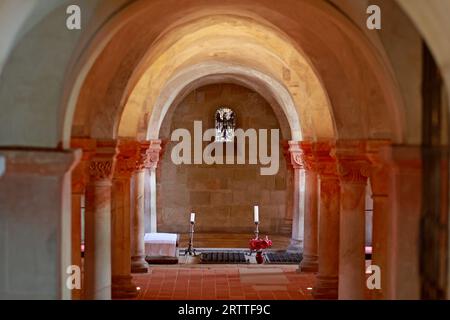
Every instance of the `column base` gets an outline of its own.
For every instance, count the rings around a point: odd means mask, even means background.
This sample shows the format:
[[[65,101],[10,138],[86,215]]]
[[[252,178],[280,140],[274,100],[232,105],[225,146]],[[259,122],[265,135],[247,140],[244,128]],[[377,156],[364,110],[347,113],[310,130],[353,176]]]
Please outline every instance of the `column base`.
[[[316,278],[316,282],[313,289],[313,296],[315,299],[324,300],[329,300],[338,299],[338,277],[329,277],[317,276]]]
[[[111,294],[112,292],[111,284],[107,286],[102,288],[94,291],[95,292],[85,292],[85,295],[83,296],[83,300],[111,300],[112,296]]]
[[[297,271],[300,272],[314,272],[314,273],[318,272],[318,256],[308,255],[304,255],[302,260]]]
[[[144,256],[135,256],[131,258],[131,273],[148,273],[148,265],[144,258]]]
[[[113,276],[112,279],[112,298],[115,299],[124,299],[135,298],[138,294],[137,288],[135,284],[133,283],[132,278],[131,276]]]
[[[286,251],[289,253],[300,253],[303,251],[303,247],[302,242],[301,240],[291,239],[291,242]]]

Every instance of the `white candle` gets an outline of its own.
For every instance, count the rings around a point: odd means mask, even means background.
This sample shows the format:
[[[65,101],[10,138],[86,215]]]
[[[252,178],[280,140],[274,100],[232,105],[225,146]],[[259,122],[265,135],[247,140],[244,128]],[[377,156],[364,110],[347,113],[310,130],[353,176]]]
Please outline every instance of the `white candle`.
[[[258,206],[254,206],[254,221],[255,223],[259,223],[259,210]]]
[[[195,213],[191,213],[190,220],[191,223],[194,223],[195,221]]]

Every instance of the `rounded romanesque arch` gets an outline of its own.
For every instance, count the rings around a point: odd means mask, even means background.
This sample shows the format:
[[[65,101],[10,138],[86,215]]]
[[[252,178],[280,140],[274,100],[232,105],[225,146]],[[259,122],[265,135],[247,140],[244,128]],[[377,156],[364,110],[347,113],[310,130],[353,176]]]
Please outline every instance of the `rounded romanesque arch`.
[[[116,275],[129,280],[129,263],[109,257],[111,246],[117,245],[116,257],[129,255],[130,222],[130,211],[137,211],[135,240],[142,239],[142,211],[153,212],[156,202],[157,166],[161,151],[161,124],[190,92],[208,85],[227,84],[239,85],[259,94],[273,111],[284,137],[290,140],[287,159],[297,180],[291,201],[297,209],[317,213],[317,207],[300,197],[318,197],[331,211],[323,214],[339,219],[308,220],[309,226],[319,223],[334,237],[321,265],[339,266],[340,296],[346,298],[363,297],[360,284],[365,280],[362,234],[361,201],[367,178],[366,166],[369,159],[373,166],[370,177],[374,199],[374,209],[379,211],[377,242],[387,234],[390,242],[379,246],[393,251],[378,251],[376,259],[388,267],[390,284],[385,297],[402,298],[419,297],[419,285],[416,243],[426,185],[421,175],[423,167],[444,171],[441,165],[426,166],[421,164],[422,123],[426,122],[427,105],[421,92],[423,40],[429,45],[450,92],[450,43],[445,31],[450,28],[447,17],[450,5],[439,0],[401,0],[385,2],[394,14],[384,19],[391,22],[389,31],[401,30],[403,34],[365,30],[367,0],[354,3],[337,0],[283,0],[274,4],[273,0],[185,0],[181,6],[178,0],[103,0],[81,1],[84,22],[81,31],[69,31],[65,26],[67,1],[46,1],[30,0],[25,4],[16,4],[17,0],[5,0],[0,5],[0,107],[0,201],[6,247],[0,248],[0,255],[5,262],[4,275],[26,280],[13,287],[0,283],[0,296],[35,298],[69,298],[71,293],[62,285],[71,252],[80,259],[79,248],[70,247],[71,238],[70,223],[79,217],[82,193],[89,194],[89,231],[91,251],[100,254],[86,264],[91,297],[109,297],[111,281],[110,267],[113,260]],[[146,268],[138,247],[133,254],[134,270]],[[446,185],[429,191],[444,207],[449,204],[441,198]],[[354,252],[354,257],[338,257],[338,242],[344,252]],[[308,189],[300,190],[300,173],[303,169]],[[29,278],[30,266],[42,265],[33,279]],[[112,214],[119,214],[123,222],[109,225]],[[110,244],[112,229],[124,237]],[[285,215],[286,220],[294,220],[299,231],[300,219]],[[347,167],[349,172],[337,171],[336,164]],[[136,190],[133,200],[127,198],[131,189]],[[423,39],[404,14],[413,20]],[[404,43],[411,45],[403,57]],[[70,172],[74,172],[71,195]],[[448,259],[441,249],[439,259]],[[117,171],[114,165],[116,160],[121,163]],[[122,204],[132,202],[135,209]],[[318,266],[312,255],[309,262]],[[428,98],[438,91],[430,90]]]
[[[139,24],[150,9],[139,3],[139,11],[132,5],[122,21],[115,23],[121,27],[104,47],[102,63],[93,61],[91,71],[87,76],[83,86],[99,87],[88,92],[81,91],[73,127],[75,135],[110,136],[132,137],[144,130],[142,120],[147,114],[147,120],[166,82],[190,66],[212,58],[216,61],[250,66],[277,79],[289,91],[296,106],[304,137],[310,139],[324,139],[334,137],[345,139],[363,138],[390,139],[399,142],[404,139],[404,122],[402,118],[402,103],[388,67],[363,35],[332,7],[309,1],[298,1],[293,5],[303,11],[306,18],[293,21],[289,13],[281,8],[279,13],[264,9],[267,4],[262,0],[250,14],[245,5],[221,6],[208,6],[201,1],[194,1],[183,13],[183,19],[173,13],[178,22],[170,24],[171,14],[164,15],[165,29],[157,19],[153,25]],[[245,40],[252,52],[248,56],[238,54],[240,40]],[[326,49],[331,46],[349,50],[347,54],[338,54]],[[132,45],[125,49],[117,45],[126,38]],[[310,17],[319,17],[323,25],[319,26]],[[202,43],[210,43],[209,50],[202,51]],[[136,43],[129,38],[131,34],[139,39]],[[102,77],[103,83],[96,84],[97,77]],[[164,10],[166,4],[160,4],[160,10]],[[181,36],[192,30],[189,37]],[[106,94],[115,87],[114,94]],[[121,58],[121,54],[126,54],[126,58]]]
[[[0,127],[5,131],[2,137],[14,136],[15,142],[4,142],[13,145],[26,145],[26,140],[36,140],[34,144],[52,146],[60,144],[67,147],[72,130],[76,136],[88,136],[91,130],[80,123],[86,118],[91,123],[98,111],[92,110],[120,106],[119,111],[125,104],[123,87],[127,85],[131,70],[121,75],[120,68],[134,70],[152,42],[167,32],[167,25],[175,27],[207,14],[224,13],[251,17],[261,23],[274,26],[285,34],[293,44],[306,54],[321,77],[334,110],[333,115],[337,133],[341,132],[340,137],[346,137],[343,121],[339,115],[340,105],[356,108],[366,109],[358,121],[368,123],[369,137],[388,137],[391,131],[395,132],[393,141],[403,141],[409,124],[405,123],[401,101],[395,91],[393,83],[385,55],[379,54],[380,49],[371,44],[351,21],[328,4],[315,1],[297,1],[287,1],[274,10],[267,1],[230,3],[230,5],[212,5],[205,1],[191,1],[181,10],[172,12],[173,6],[169,2],[157,1],[137,1],[131,4],[122,3],[116,7],[101,1],[85,9],[94,12],[80,37],[57,28],[52,28],[65,38],[68,34],[66,50],[74,55],[71,59],[57,61],[58,65],[52,72],[59,70],[61,77],[49,77],[59,83],[66,83],[61,95],[50,98],[38,106],[42,99],[35,99],[35,110],[42,108],[42,114],[55,114],[52,135],[38,133],[39,121],[35,124],[27,117],[17,118],[16,124],[24,123],[31,135],[10,134],[21,127],[14,129],[6,123]],[[12,79],[11,75],[20,73],[20,53],[32,45],[33,37],[42,37],[52,23],[63,23],[64,7],[51,3],[31,19],[25,14],[32,11],[34,7],[19,11],[24,16],[15,20],[28,22],[23,27],[17,26],[20,35],[9,36],[13,44],[4,53],[16,58],[4,65],[3,72],[5,78]],[[338,59],[350,61],[372,61],[369,73],[378,75],[372,80],[357,81],[366,93],[375,91],[383,92],[384,101],[370,95],[358,94],[359,99],[371,98],[362,103],[347,100],[349,90],[334,90],[333,86],[339,86],[353,81],[345,81],[345,73],[338,74],[332,70],[346,64]],[[424,8],[422,3],[416,1],[407,3],[403,8],[416,22],[419,29],[433,49],[441,67],[445,67],[446,39],[440,40],[437,32],[426,19],[426,12],[446,12],[441,3],[434,3],[429,7]],[[89,72],[95,70],[96,75],[103,78],[103,85],[95,89],[91,100],[95,107],[90,106],[83,111],[80,106],[74,121],[75,106],[80,104],[79,94]],[[323,44],[327,48],[336,45],[345,49],[344,41],[358,44],[352,50],[364,53],[360,54],[341,54],[337,59],[330,50],[321,54],[317,47]],[[122,92],[121,97],[111,101],[105,101],[100,96],[105,90],[107,82]],[[3,106],[7,106],[21,89],[17,86],[11,90],[1,90],[0,97]],[[109,75],[97,65],[97,57],[109,56]],[[377,128],[382,120],[374,120],[381,114],[392,117],[389,128]],[[131,45],[116,51],[120,38],[127,39]],[[119,119],[109,120],[109,125],[118,129]],[[128,37],[132,33],[132,20],[137,30],[135,38]],[[368,82],[375,86],[382,86],[384,90],[369,89]],[[301,11],[302,19],[292,18],[297,11]],[[58,105],[59,111],[47,109],[52,105]],[[121,54],[127,54],[128,59],[118,58]],[[361,76],[352,70],[352,78]],[[16,103],[16,110],[26,108]],[[153,24],[143,25],[149,18]],[[359,71],[364,63],[356,63]],[[31,71],[29,79],[34,82]],[[384,108],[393,108],[384,113]],[[444,22],[439,29],[446,27]],[[312,22],[310,17],[317,17]],[[111,78],[116,78],[114,85]],[[350,90],[356,95],[357,90]]]
[[[281,125],[285,137],[296,140],[302,140],[301,128],[292,98],[284,86],[272,78],[255,70],[241,66],[224,63],[210,61],[198,64],[184,70],[168,82],[158,98],[149,119],[148,131],[143,134],[149,139],[155,139],[159,137],[159,132],[161,124],[167,112],[191,91],[206,84],[219,83],[237,83],[256,91],[268,101],[274,110]]]

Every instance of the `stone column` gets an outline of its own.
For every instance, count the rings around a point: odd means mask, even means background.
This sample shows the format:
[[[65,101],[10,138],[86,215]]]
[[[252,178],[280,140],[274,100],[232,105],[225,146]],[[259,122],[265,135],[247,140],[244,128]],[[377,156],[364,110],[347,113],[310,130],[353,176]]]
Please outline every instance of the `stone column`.
[[[286,192],[286,204],[284,218],[279,227],[279,233],[287,235],[289,234],[292,236],[294,203],[293,203],[294,181],[294,170],[291,164],[291,155],[289,150],[290,146],[289,144],[289,140],[282,140],[280,143],[280,150],[282,150],[284,158],[286,162],[287,171],[286,174],[286,190],[289,192]]]
[[[421,148],[412,146],[393,146],[390,148],[383,148],[383,154],[387,164],[391,169],[389,184],[389,220],[388,220],[390,249],[388,260],[389,279],[387,281],[389,285],[386,294],[387,299],[415,300],[420,298],[419,248],[420,238],[419,234],[420,226],[422,203],[422,178],[421,155]]]
[[[303,166],[305,171],[305,186],[304,209],[304,223],[303,258],[299,267],[299,271],[304,272],[318,272],[318,183],[317,168],[313,153],[313,144],[310,142],[302,142],[301,145]]]
[[[102,300],[111,299],[111,187],[112,183],[111,180],[114,166],[116,151],[116,141],[97,141],[96,148],[96,152],[91,159],[89,167],[89,181],[86,188],[85,231],[85,298],[91,300],[98,299]]]
[[[372,191],[373,209],[372,234],[372,259],[371,264],[379,267],[381,274],[381,288],[372,290],[371,295],[371,299],[386,299],[387,295],[387,289],[389,285],[389,277],[388,258],[390,254],[389,227],[390,212],[389,197],[389,193],[390,169],[382,159],[380,151],[384,148],[388,148],[391,144],[388,140],[367,141],[367,158],[371,161],[372,167],[370,173],[370,182]]]
[[[0,158],[4,159],[4,173],[0,180],[0,299],[71,299],[71,293],[66,284],[68,276],[66,270],[72,264],[71,255],[70,172],[80,159],[81,155],[79,151],[45,150],[30,150],[7,148],[0,148]]]
[[[336,159],[330,155],[334,146],[331,142],[319,142],[314,145],[314,157],[316,161],[319,177],[319,246],[318,250],[319,256],[319,263],[318,272],[313,290],[313,296],[317,299],[338,299],[338,279],[339,257],[339,221],[340,199],[340,188],[337,170]]]
[[[138,293],[135,285],[132,280],[130,263],[131,255],[131,187],[130,179],[136,167],[138,144],[136,141],[126,140],[120,140],[118,144],[119,152],[116,159],[116,164],[113,178],[111,211],[112,215],[111,225],[112,227],[112,237],[111,241],[112,245],[112,298],[131,298],[136,297]]]
[[[340,231],[339,254],[339,299],[350,300],[361,300],[365,298],[365,206],[365,200],[367,181],[369,174],[369,163],[366,157],[365,141],[338,141],[336,151],[338,162],[338,171],[340,179],[341,192],[340,207]]]
[[[159,162],[162,149],[161,144],[161,140],[150,140],[150,146],[148,150],[148,160],[146,164],[148,171],[149,181],[149,194],[146,194],[146,197],[149,197],[150,209],[150,232],[157,232],[157,205],[156,201],[157,197],[156,172],[157,166]]]
[[[77,266],[82,270],[81,247],[81,203],[84,192],[84,187],[76,182],[72,179],[71,212],[71,253],[72,265]],[[80,300],[82,296],[82,290],[83,286],[82,279],[80,279],[81,286],[80,290],[76,288],[72,290],[72,300]]]
[[[89,163],[90,159],[95,152],[96,141],[92,139],[74,138],[71,141],[71,148],[76,149],[81,149],[82,155],[81,160],[72,172],[71,178],[72,186],[72,199],[71,203],[72,207],[71,214],[71,235],[72,257],[72,265],[79,266],[81,271],[83,269],[81,255],[82,231],[81,206],[83,197],[84,197],[86,185],[89,179]],[[72,289],[72,300],[79,300],[83,298],[84,280],[81,276],[81,289]]]
[[[148,265],[145,259],[145,245],[144,241],[145,229],[145,224],[144,220],[145,214],[145,172],[149,157],[148,150],[150,146],[150,142],[140,142],[138,148],[138,158],[136,164],[136,169],[134,173],[134,183],[133,202],[134,200],[131,225],[132,223],[131,244],[131,273],[148,273]]]
[[[293,252],[300,252],[302,248],[303,231],[304,221],[304,203],[303,194],[301,189],[303,164],[301,157],[301,153],[300,142],[294,141],[290,141],[289,145],[290,163],[294,171],[293,195],[292,200],[292,233],[291,242],[288,248],[288,251]]]

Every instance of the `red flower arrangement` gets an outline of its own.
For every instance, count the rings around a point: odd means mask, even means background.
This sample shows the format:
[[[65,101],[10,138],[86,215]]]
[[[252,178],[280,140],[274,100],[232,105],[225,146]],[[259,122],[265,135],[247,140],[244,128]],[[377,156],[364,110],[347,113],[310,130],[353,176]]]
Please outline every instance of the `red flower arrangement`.
[[[266,249],[271,247],[272,245],[272,241],[268,239],[267,235],[265,239],[263,239],[259,238],[250,240],[250,249],[253,251],[258,251]]]
[[[251,239],[250,242],[250,248],[252,251],[256,251],[256,260],[258,264],[262,264],[264,262],[264,258],[262,254],[262,250],[269,248],[272,246],[272,241],[266,236],[265,240],[260,238]]]

